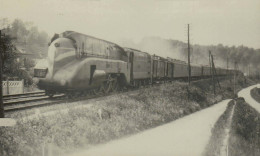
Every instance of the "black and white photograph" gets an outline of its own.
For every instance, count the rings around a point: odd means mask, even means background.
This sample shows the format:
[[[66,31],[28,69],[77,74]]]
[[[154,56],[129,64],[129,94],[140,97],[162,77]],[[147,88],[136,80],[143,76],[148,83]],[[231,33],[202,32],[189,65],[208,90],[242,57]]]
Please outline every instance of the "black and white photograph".
[[[97,0],[0,0],[0,156],[260,156],[260,0]]]

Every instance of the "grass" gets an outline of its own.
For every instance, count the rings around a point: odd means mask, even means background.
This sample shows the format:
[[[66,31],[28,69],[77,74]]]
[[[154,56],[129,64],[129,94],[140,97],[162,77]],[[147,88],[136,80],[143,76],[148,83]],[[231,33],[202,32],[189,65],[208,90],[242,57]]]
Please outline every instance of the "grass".
[[[70,107],[68,113],[63,113],[59,111],[54,115],[45,117],[41,116],[37,119],[25,121],[19,120],[15,127],[0,127],[0,155],[27,155],[40,155],[48,148],[44,145],[51,144],[56,150],[67,153],[80,148],[88,148],[97,144],[104,143],[114,139],[137,133],[141,131],[161,125],[207,107],[225,98],[233,96],[233,90],[227,87],[230,86],[230,81],[224,79],[220,81],[222,88],[216,88],[216,95],[213,95],[212,88],[208,85],[212,82],[209,80],[204,80],[193,82],[188,90],[187,83],[181,82],[168,83],[138,90],[135,94],[128,94],[128,93],[111,96],[103,100],[94,102],[92,107],[88,108],[78,105],[75,107]],[[99,109],[110,114],[102,119],[99,116]],[[240,79],[238,79],[237,86],[237,90],[249,84],[239,84]]]
[[[251,107],[242,99],[240,99],[239,101],[238,99],[234,112],[232,127],[229,140],[229,149],[230,155],[238,156],[254,156],[259,155],[260,151],[260,115],[256,110]]]
[[[259,104],[260,102],[260,88],[253,88],[250,93],[253,99],[255,99]]]
[[[230,117],[232,109],[234,105],[234,101],[233,100],[229,102],[226,110],[225,111],[219,118],[215,124],[211,131],[212,135],[206,148],[203,154],[205,156],[219,156],[221,151],[222,143],[223,145],[223,140],[225,136],[225,128],[227,128],[228,124],[228,118]]]

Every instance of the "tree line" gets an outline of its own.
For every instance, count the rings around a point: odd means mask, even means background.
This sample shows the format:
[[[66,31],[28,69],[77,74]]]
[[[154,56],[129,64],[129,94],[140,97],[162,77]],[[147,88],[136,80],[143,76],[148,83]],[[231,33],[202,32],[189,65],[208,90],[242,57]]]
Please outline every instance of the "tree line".
[[[208,65],[209,63],[209,49],[214,56],[215,63],[217,67],[228,68],[226,67],[233,69],[235,62],[237,62],[239,69],[245,73],[248,73],[250,67],[250,74],[259,74],[260,68],[260,49],[256,49],[248,47],[243,45],[237,46],[226,46],[222,44],[214,45],[204,45],[193,44],[191,47],[191,63],[195,64]],[[163,39],[159,37],[147,37],[136,44],[130,41],[125,40],[120,43],[124,46],[128,46],[153,54],[155,54],[166,57],[171,57],[177,59],[184,60],[182,61],[187,61],[187,43],[181,41],[169,39]]]
[[[37,26],[34,26],[32,22],[25,22],[19,19],[15,19],[15,20],[11,22],[6,18],[2,18],[0,21],[0,28],[4,37],[2,37],[1,46],[1,50],[3,58],[3,73],[4,79],[11,77],[17,77],[23,79],[30,84],[32,83],[32,75],[28,74],[28,72],[35,64],[34,60],[28,56],[28,58],[20,57],[19,56],[20,53],[30,54],[34,54],[37,56],[46,56],[47,54],[48,42],[49,38],[48,34],[44,31],[39,31]]]

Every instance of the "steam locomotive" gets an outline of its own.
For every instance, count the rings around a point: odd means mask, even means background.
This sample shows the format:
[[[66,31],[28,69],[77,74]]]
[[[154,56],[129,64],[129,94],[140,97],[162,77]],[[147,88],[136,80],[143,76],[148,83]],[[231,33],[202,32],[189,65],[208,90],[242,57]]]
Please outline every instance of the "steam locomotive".
[[[38,81],[38,88],[45,90],[47,95],[52,96],[57,93],[72,94],[76,92],[88,92],[90,91],[96,94],[113,92],[119,89],[117,88],[130,86],[137,87],[162,81],[170,81],[176,79],[186,79],[188,76],[188,66],[186,62],[181,61],[167,57],[165,58],[130,48],[123,48],[114,43],[76,32],[72,31],[66,31],[53,37],[49,46],[47,61],[47,68],[34,68],[34,76]],[[191,77],[195,78],[210,77],[210,67],[206,66],[191,65]],[[230,74],[237,71],[218,68],[217,71],[218,76]]]

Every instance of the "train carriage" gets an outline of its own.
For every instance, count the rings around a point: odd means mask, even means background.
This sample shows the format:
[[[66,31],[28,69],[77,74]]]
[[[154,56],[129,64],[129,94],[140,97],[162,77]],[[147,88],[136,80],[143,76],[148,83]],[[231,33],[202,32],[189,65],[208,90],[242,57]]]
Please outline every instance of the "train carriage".
[[[151,77],[151,58],[150,54],[134,49],[128,48],[124,48],[125,52],[126,51],[129,58],[129,67],[131,68],[130,71],[131,78],[130,78],[132,83],[136,81],[136,80],[140,80],[143,82],[147,82]]]
[[[221,72],[220,68],[215,68],[216,73],[214,74],[216,75],[220,75],[221,73]]]
[[[167,57],[167,71],[166,76],[168,80],[172,80],[174,76],[174,65],[173,60],[175,60],[169,57]]]
[[[166,75],[167,62],[165,58],[159,56],[153,55],[152,58],[153,65],[152,66],[153,79],[156,80],[160,80],[165,79]]]
[[[209,66],[203,66],[203,76],[206,77],[210,76],[211,74],[210,75],[211,70]]]
[[[201,69],[202,71],[201,66],[193,65],[192,65],[191,66],[191,77],[201,77],[202,76]]]
[[[188,65],[183,61],[175,60],[173,61],[174,63],[174,78],[181,78],[188,77]]]

